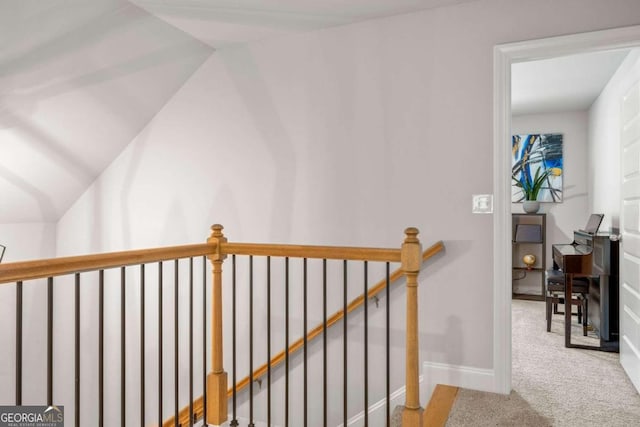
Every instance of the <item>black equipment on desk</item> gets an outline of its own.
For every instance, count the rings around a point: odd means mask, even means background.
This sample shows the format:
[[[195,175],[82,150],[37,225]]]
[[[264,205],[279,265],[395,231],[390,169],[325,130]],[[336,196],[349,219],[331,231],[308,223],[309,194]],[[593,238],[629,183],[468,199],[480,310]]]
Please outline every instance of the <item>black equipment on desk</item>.
[[[589,324],[597,331],[602,345],[609,343],[617,342],[619,338],[619,250],[618,241],[610,239],[611,235],[607,233],[600,233],[594,234],[583,231],[574,231],[574,242],[568,245],[553,245],[553,253],[554,269],[562,269],[564,273],[591,276],[592,280],[589,289]]]

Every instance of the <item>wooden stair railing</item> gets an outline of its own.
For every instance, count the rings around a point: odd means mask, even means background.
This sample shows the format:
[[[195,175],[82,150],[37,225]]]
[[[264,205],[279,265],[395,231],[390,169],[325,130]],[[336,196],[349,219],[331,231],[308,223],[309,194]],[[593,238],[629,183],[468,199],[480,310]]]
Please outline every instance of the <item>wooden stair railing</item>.
[[[169,260],[207,255],[213,252],[216,244],[198,244],[117,252],[91,255],[64,257],[41,260],[6,263],[0,264],[0,284],[44,278],[83,272]]]
[[[427,260],[444,248],[443,243],[439,241],[423,252],[423,262]],[[382,279],[368,291],[368,295],[369,299],[373,299],[386,288],[386,280]],[[364,293],[350,301],[347,307],[347,314],[351,312],[363,305],[364,301]],[[308,343],[322,334],[324,324],[321,323],[309,331],[307,335],[307,341]],[[327,328],[332,326],[344,318],[344,311],[340,310],[331,315],[327,320]],[[301,350],[305,342],[302,337],[290,344],[289,351],[290,356]],[[265,363],[254,371],[253,376],[254,381],[265,375],[267,371],[268,363]],[[283,350],[271,359],[271,367],[275,367],[284,361],[285,355],[285,350]],[[403,272],[400,267],[390,274],[390,284],[402,278]],[[248,375],[236,384],[236,392],[240,391],[248,385],[249,379]],[[234,390],[230,388],[228,392],[229,397]]]
[[[264,364],[253,371],[253,379],[255,381],[266,375],[269,365],[273,368],[284,362],[286,353],[284,349],[271,358],[270,362]],[[438,241],[425,250],[422,254],[421,263],[424,263],[445,249],[443,241]],[[385,277],[368,290],[368,298],[373,299],[386,288],[387,282]],[[309,331],[307,335],[307,345],[316,338],[322,335],[325,324],[321,323]],[[193,412],[195,415],[195,421],[200,420],[203,413],[203,397],[199,396],[193,403]],[[178,423],[183,426],[189,425],[190,415],[190,409],[187,404],[180,412],[178,418]],[[361,294],[350,302],[347,307],[347,313],[350,313],[363,305],[364,301],[364,294]],[[344,310],[339,310],[329,317],[326,322],[326,327],[329,328],[344,318]],[[288,352],[290,357],[302,349],[304,345],[304,338],[299,338],[290,345]],[[395,283],[403,276],[404,272],[402,268],[398,268],[391,273],[389,277],[389,284]],[[248,386],[251,376],[247,376],[236,383],[236,394]],[[170,427],[175,425],[175,417],[170,417],[163,422],[163,427]],[[227,391],[227,396],[231,397],[234,391],[232,386]]]
[[[124,266],[139,265],[167,260],[176,260],[186,258],[200,256],[208,257],[212,265],[211,348],[211,370],[207,376],[207,424],[219,425],[227,420],[227,400],[228,392],[227,375],[222,365],[222,267],[224,259],[229,255],[246,255],[388,262],[400,262],[402,267],[391,276],[389,280],[395,280],[403,274],[406,278],[407,289],[406,364],[406,402],[403,414],[403,426],[418,427],[422,422],[422,409],[419,404],[418,387],[418,356],[417,279],[423,261],[443,249],[442,241],[437,243],[422,254],[417,228],[408,228],[401,249],[385,249],[371,248],[230,243],[222,233],[223,226],[214,225],[207,243],[201,244],[103,254],[4,264],[0,265],[0,284],[14,282],[20,287],[23,281],[48,277],[50,299],[52,295],[53,277],[64,275],[78,275],[83,272],[103,270],[120,267],[124,278]],[[297,341],[286,356],[282,351],[271,363],[273,367],[285,357],[301,348],[301,344]],[[362,305],[365,297],[360,295],[347,306],[347,313]],[[385,284],[378,283],[367,295],[374,296],[384,288]],[[338,312],[329,319],[332,325],[344,317],[345,312]],[[320,333],[318,327],[311,330],[315,339]],[[180,416],[180,423],[189,424],[188,412],[186,422]],[[240,384],[243,388],[249,383],[247,378]],[[49,383],[47,387],[51,390],[51,372],[49,372]],[[51,366],[51,347],[49,349],[49,366]],[[257,373],[263,375],[264,367]],[[76,402],[78,399],[78,391],[76,387]],[[202,413],[195,410],[196,417]],[[121,416],[124,421],[124,410]]]
[[[22,289],[24,284],[40,279],[47,279],[46,297],[48,302],[46,326],[48,337],[43,341],[46,348],[42,356],[47,359],[46,385],[40,385],[41,389],[47,389],[47,405],[53,405],[53,328],[53,318],[51,312],[54,307],[53,300],[54,278],[66,276],[72,280],[75,275],[75,310],[75,355],[71,356],[75,364],[75,410],[71,413],[67,413],[67,420],[71,420],[76,426],[80,426],[80,364],[78,316],[80,312],[78,299],[80,290],[80,274],[90,272],[100,272],[100,287],[103,287],[103,271],[121,268],[123,278],[125,268],[131,266],[143,267],[147,264],[161,263],[165,261],[176,261],[209,255],[215,251],[215,245],[206,243],[199,244],[126,251],[80,256],[73,256],[39,260],[13,262],[0,264],[0,285],[12,284],[16,286],[16,296],[15,385],[15,405],[22,405],[23,397],[22,377],[23,373],[22,364]],[[96,418],[102,420],[103,407],[101,403]],[[98,370],[100,371],[99,388],[103,387],[102,366]],[[123,377],[121,393],[124,397],[124,374],[120,373]],[[102,315],[102,307],[94,309]],[[122,293],[124,293],[124,282],[121,278]],[[65,310],[73,309],[73,302]],[[125,407],[124,400],[121,400],[121,408]],[[124,410],[121,416],[124,421]],[[102,341],[100,345],[102,351],[103,345]],[[95,284],[96,280],[91,281]]]

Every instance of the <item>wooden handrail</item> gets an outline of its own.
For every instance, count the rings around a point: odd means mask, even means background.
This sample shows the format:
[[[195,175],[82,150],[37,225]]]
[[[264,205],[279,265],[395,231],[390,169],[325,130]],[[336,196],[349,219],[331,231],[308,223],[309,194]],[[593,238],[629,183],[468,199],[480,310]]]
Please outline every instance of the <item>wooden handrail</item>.
[[[236,243],[229,242],[221,244],[222,253],[227,254],[263,256],[286,257],[344,260],[369,261],[392,262],[400,262],[400,249],[365,248],[361,247],[314,246],[274,244]]]
[[[41,260],[19,262],[0,264],[0,284],[9,283],[18,281],[45,278],[96,270],[163,261],[182,258],[208,255],[214,252],[216,246],[208,243],[158,248],[126,251],[80,256],[64,257]]]
[[[442,241],[438,241],[425,250],[422,255],[422,259],[423,263],[444,249],[444,245]],[[368,291],[368,297],[373,298],[386,288],[386,278],[380,281]],[[347,314],[364,304],[364,294],[361,294],[350,302],[347,307]],[[344,318],[344,310],[339,310],[327,319],[327,329]],[[319,324],[311,330],[307,335],[307,343],[321,335],[323,330],[324,324]],[[290,356],[303,348],[304,344],[304,338],[300,338],[289,346],[289,354]],[[202,415],[203,407],[203,402],[202,397],[198,397],[193,403],[193,410],[197,418]],[[277,366],[285,360],[286,354],[285,349],[272,358],[270,362],[272,368]],[[179,424],[187,425],[189,421],[189,407],[187,406],[180,411],[179,416]],[[253,373],[254,380],[266,375],[268,368],[268,362],[257,368]],[[403,276],[403,272],[400,267],[391,273],[389,279],[389,283],[393,283]],[[248,376],[240,380],[236,385],[236,392],[240,391],[249,385],[250,377]],[[170,427],[174,425],[174,416],[163,422],[163,427]],[[227,395],[231,397],[233,393],[233,387],[228,389]]]
[[[56,258],[0,264],[0,284],[15,282],[21,280],[29,280],[103,269],[155,262],[197,256],[210,255],[215,252],[216,245],[209,243],[197,244],[149,249],[134,250],[99,254]],[[400,251],[396,249],[324,246],[308,246],[277,244],[234,243],[229,242],[221,244],[221,253],[228,254],[285,257],[361,260],[400,262]]]

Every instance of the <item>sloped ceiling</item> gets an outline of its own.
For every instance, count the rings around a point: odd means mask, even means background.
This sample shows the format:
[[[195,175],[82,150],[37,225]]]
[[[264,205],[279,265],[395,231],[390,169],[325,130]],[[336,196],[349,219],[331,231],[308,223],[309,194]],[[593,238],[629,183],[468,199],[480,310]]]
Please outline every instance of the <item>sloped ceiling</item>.
[[[339,25],[378,17],[467,2],[476,0],[87,0],[18,0],[0,2],[0,223],[41,222],[56,222],[106,167],[143,128],[212,52],[214,48],[285,34]]]
[[[131,0],[136,4],[184,31],[216,48],[234,44],[248,42],[296,32],[313,30],[352,23],[360,21],[463,3],[472,2],[478,0]]]
[[[144,127],[216,48],[282,35],[346,24],[369,19],[468,2],[477,0],[83,0],[21,0],[0,2],[0,223],[55,222]],[[514,65],[513,112],[519,114],[588,108],[627,53],[621,51],[554,59]]]
[[[0,11],[0,144],[0,223],[56,221],[139,132],[212,52],[212,48],[126,1],[36,0],[3,2]]]

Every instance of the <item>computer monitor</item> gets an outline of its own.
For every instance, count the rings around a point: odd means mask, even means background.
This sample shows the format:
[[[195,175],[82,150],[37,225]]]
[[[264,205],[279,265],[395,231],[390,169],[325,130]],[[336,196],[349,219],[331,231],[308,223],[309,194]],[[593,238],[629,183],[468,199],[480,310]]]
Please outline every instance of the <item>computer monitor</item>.
[[[591,214],[588,220],[584,230],[580,230],[582,231],[591,234],[596,234],[602,221],[604,215],[602,214]]]

